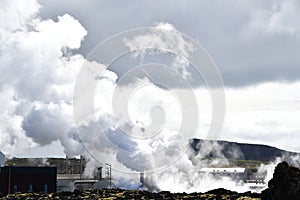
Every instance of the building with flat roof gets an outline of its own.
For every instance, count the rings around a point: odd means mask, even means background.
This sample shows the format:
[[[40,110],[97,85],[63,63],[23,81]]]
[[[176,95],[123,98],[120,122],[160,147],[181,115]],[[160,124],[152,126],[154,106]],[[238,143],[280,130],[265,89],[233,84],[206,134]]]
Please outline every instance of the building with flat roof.
[[[237,168],[203,168],[199,171],[202,172],[217,173],[245,173],[245,170],[247,169],[243,168],[235,167]]]
[[[200,169],[199,173],[202,174],[211,174],[216,177],[229,177],[233,179],[243,180],[245,181],[247,177],[247,175],[246,168],[242,168],[236,167],[231,168],[227,167],[229,168],[204,168]]]
[[[0,193],[5,194],[9,194],[17,192],[56,192],[57,171],[57,167],[23,167],[9,166],[1,167],[0,176]]]

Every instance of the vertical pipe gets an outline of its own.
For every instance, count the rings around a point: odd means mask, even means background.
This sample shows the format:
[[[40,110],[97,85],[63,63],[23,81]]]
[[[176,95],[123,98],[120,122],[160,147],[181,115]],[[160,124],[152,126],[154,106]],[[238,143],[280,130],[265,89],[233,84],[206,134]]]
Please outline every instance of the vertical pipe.
[[[144,183],[144,172],[140,172],[140,182],[142,185],[143,187]]]
[[[111,169],[111,164],[105,163],[105,165],[109,166],[109,175],[110,185],[110,189],[112,189],[112,182]]]
[[[109,165],[110,169],[110,189],[112,189],[112,180],[111,169],[111,165]]]
[[[98,167],[98,174],[99,172],[98,176],[99,174],[98,179],[101,180],[102,180],[102,166]]]
[[[9,172],[8,185],[8,194],[10,194],[11,178],[11,167],[9,167]]]
[[[80,180],[82,180],[82,155],[80,155]]]

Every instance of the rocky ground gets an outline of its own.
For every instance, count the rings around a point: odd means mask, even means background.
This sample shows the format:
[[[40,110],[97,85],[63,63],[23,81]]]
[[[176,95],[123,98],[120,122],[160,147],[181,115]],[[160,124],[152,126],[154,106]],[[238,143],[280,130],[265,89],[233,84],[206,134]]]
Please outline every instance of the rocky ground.
[[[70,192],[54,193],[47,194],[43,193],[28,193],[24,194],[20,193],[9,195],[0,199],[7,200],[22,200],[37,199],[41,200],[56,199],[91,199],[105,199],[109,200],[116,199],[173,199],[193,199],[208,200],[206,199],[215,200],[230,200],[256,200],[260,199],[260,194],[249,193],[239,194],[238,193],[223,189],[219,189],[215,190],[205,193],[192,193],[188,194],[184,193],[172,193],[164,191],[157,193],[153,193],[145,191],[135,190],[130,190],[113,189],[111,190],[107,189],[97,191],[88,191],[84,193],[74,193]]]
[[[277,165],[274,172],[273,177],[268,183],[268,189],[265,190],[260,194],[248,192],[244,193],[238,193],[223,189],[218,189],[210,191],[206,193],[172,193],[165,191],[154,193],[138,190],[105,189],[97,191],[88,191],[84,193],[75,192],[49,193],[51,194],[43,193],[17,193],[1,197],[0,199],[11,200],[30,200],[37,199],[41,200],[56,199],[101,199],[149,199],[187,199],[220,200],[290,200],[300,200],[300,169],[295,167],[290,166],[285,161]]]
[[[268,183],[268,188],[262,192],[262,199],[265,200],[299,200],[300,198],[300,169],[292,166],[289,166],[287,162],[280,162],[276,167],[274,171],[273,177]]]

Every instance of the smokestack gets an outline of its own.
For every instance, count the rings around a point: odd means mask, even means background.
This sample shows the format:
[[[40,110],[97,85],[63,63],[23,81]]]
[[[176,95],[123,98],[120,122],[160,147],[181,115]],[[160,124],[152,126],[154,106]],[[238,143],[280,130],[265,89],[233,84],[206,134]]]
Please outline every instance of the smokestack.
[[[82,167],[82,155],[80,155],[80,180],[82,180],[82,170],[83,172]]]
[[[144,172],[140,172],[140,182],[142,185],[143,187],[144,183]]]
[[[102,169],[103,167],[101,165],[99,168],[98,166],[99,179],[100,180],[102,180]]]
[[[65,171],[67,175],[68,173],[68,156],[66,154],[65,167]]]

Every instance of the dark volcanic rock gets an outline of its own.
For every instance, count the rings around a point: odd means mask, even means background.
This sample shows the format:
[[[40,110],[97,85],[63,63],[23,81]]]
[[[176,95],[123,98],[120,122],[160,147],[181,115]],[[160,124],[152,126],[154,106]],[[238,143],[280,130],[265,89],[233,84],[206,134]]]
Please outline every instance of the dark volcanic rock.
[[[218,189],[211,190],[205,193],[210,194],[225,195],[223,194],[230,195],[234,195],[239,193],[232,191],[222,188],[218,188]]]
[[[183,193],[173,193],[166,191],[162,191],[157,193],[153,192],[138,190],[133,190],[113,189],[109,190],[104,188],[103,190],[98,190],[82,192],[82,193],[77,191],[72,193],[73,192],[48,193],[17,193],[8,195],[0,199],[7,200],[27,200],[31,199],[33,200],[37,199],[42,200],[49,200],[53,199],[60,200],[77,200],[86,199],[90,200],[107,199],[115,200],[124,199],[128,200],[131,199],[154,199],[171,200],[175,199],[204,200],[241,200],[241,199],[245,200],[258,199],[250,197],[251,193],[244,194],[240,194],[223,189],[217,189],[207,193],[189,193],[191,194]]]
[[[280,162],[276,167],[274,172],[273,177],[268,183],[268,189],[267,189],[262,192],[262,200],[299,200],[300,198],[300,169],[295,167],[289,166],[287,162]]]
[[[217,198],[224,199],[222,198],[234,200],[241,199],[250,199],[255,198],[253,199],[258,199],[262,196],[258,193],[253,193],[250,191],[243,193],[238,193],[234,191],[231,191],[223,188],[219,188],[217,189],[211,190],[205,193],[206,194],[212,194],[216,195]],[[226,197],[228,198],[225,198]]]

